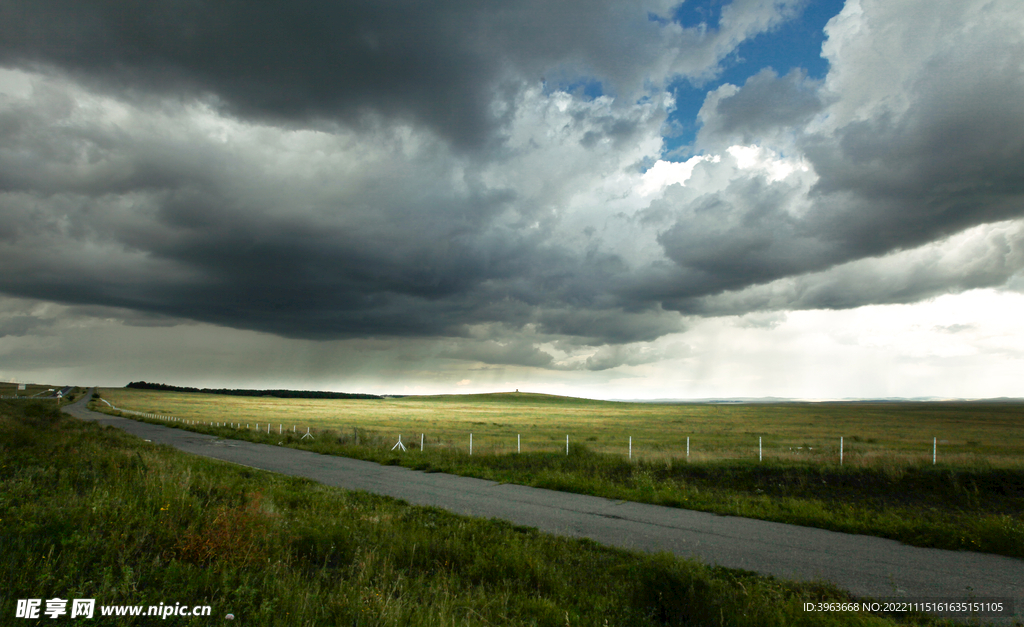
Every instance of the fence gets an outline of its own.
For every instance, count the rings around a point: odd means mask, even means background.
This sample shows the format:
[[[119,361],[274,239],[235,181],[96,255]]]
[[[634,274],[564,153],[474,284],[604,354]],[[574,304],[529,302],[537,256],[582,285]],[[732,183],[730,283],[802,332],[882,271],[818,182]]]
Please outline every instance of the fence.
[[[173,416],[120,408],[115,406],[107,400],[100,398],[99,400],[109,406],[111,410],[119,413],[176,423],[188,426],[198,426],[221,427],[241,429],[241,423],[212,421],[191,420]],[[245,428],[250,429],[250,424],[255,424],[255,429],[260,430],[260,423],[246,423]],[[303,437],[313,437],[308,426],[307,430]],[[272,425],[266,422],[267,433],[270,434],[272,429]],[[283,434],[283,425],[279,424],[278,434]],[[292,434],[296,433],[296,426],[292,424]]]
[[[275,430],[270,422],[250,423],[222,422],[184,419],[176,416],[118,408],[104,399],[99,399],[115,411],[125,414],[175,423],[185,426],[198,426],[215,427],[263,432],[272,435],[275,431],[281,436],[287,431],[280,422]],[[341,433],[341,429],[318,429],[314,432],[313,428],[305,425],[300,426],[293,424],[290,431],[292,435],[301,435],[301,439],[316,439],[314,434]],[[623,449],[628,459],[632,461],[634,457],[633,436],[627,436]],[[843,466],[845,460],[845,435],[838,438],[838,463]],[[389,449],[403,452],[416,451],[415,448],[408,449],[401,441],[402,435],[398,434],[396,443]],[[764,462],[764,447],[763,436],[758,436],[757,441],[757,457],[759,462]],[[938,438],[933,436],[932,447],[932,464],[937,466]],[[685,460],[689,463],[691,456],[691,438],[687,435],[685,446]],[[468,455],[474,455],[474,435],[471,431],[468,435]],[[419,452],[426,451],[426,434],[420,432]],[[522,453],[522,434],[517,432],[515,452]],[[564,451],[566,456],[570,454],[570,434],[566,434]],[[359,431],[354,429],[353,442],[359,444]],[[753,454],[753,441],[751,441],[751,454]]]

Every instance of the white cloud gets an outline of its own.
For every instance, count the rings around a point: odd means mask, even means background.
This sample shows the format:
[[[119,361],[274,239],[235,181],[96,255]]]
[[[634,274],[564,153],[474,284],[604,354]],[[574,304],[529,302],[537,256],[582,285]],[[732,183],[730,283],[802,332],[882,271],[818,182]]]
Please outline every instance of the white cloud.
[[[823,52],[832,66],[824,82],[763,69],[740,86],[723,84],[704,99],[696,156],[681,164],[662,160],[662,127],[674,103],[663,84],[676,73],[707,79],[739,43],[788,19],[800,3],[736,0],[724,7],[718,29],[659,26],[633,5],[611,3],[544,49],[527,49],[496,13],[493,32],[509,63],[461,68],[485,96],[462,107],[488,112],[464,137],[446,112],[391,93],[396,109],[314,122],[242,115],[219,100],[103,92],[102,82],[0,69],[0,208],[0,259],[7,293],[152,311],[149,328],[124,313],[32,304],[0,311],[0,355],[43,378],[69,371],[44,369],[61,345],[78,347],[68,367],[80,375],[99,338],[126,348],[98,368],[109,378],[123,377],[179,343],[207,359],[225,385],[273,378],[250,364],[268,364],[296,374],[295,385],[337,387],[329,375],[382,392],[398,376],[418,390],[473,389],[512,382],[560,390],[577,385],[599,396],[813,395],[814,388],[838,395],[911,394],[925,384],[908,363],[956,390],[1004,390],[1005,376],[969,384],[941,374],[962,371],[957,359],[995,373],[983,360],[1018,372],[1019,328],[975,313],[942,317],[930,303],[866,308],[864,304],[909,303],[963,291],[964,302],[1015,308],[1011,295],[976,290],[1021,282],[1024,258],[1020,173],[1024,142],[1024,13],[1010,0],[924,3],[852,0],[830,24]],[[582,78],[600,80],[607,93],[595,99],[557,89]],[[605,50],[594,37],[616,12],[628,13]],[[526,30],[538,47],[561,25],[554,20]],[[359,349],[364,368],[329,352]],[[185,376],[182,357],[168,361],[167,376]],[[523,24],[525,5],[515,6],[512,23]],[[821,374],[830,363],[843,374],[829,379]]]
[[[4,68],[0,68],[0,97],[21,98],[27,98],[33,93],[31,77],[25,72]]]
[[[726,151],[735,158],[737,167],[741,170],[761,170],[766,174],[768,182],[776,182],[786,178],[795,171],[809,172],[810,167],[801,159],[781,159],[775,151],[758,146],[743,146],[735,145],[730,147]]]
[[[848,0],[841,12],[828,22],[822,54],[832,65],[824,83],[826,90],[839,97],[821,118],[821,127],[835,129],[855,121],[872,119],[882,115],[902,116],[915,105],[915,97],[923,91],[940,88],[952,94],[962,94],[964,90],[1008,69],[1020,79],[1019,49],[1024,41],[1024,12],[1015,0],[939,0],[927,3],[878,0]],[[988,94],[980,93],[974,97],[985,98]]]
[[[695,166],[702,161],[715,159],[714,157],[696,156],[684,162],[674,162],[659,160],[643,174],[638,193],[645,196],[649,196],[661,192],[665,186],[676,184],[684,185],[690,177]]]

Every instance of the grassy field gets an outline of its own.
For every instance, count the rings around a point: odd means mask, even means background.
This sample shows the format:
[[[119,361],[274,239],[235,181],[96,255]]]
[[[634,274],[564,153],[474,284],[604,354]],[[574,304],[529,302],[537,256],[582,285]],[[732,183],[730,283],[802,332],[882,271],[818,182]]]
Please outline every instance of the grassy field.
[[[606,403],[524,395],[416,398],[377,401],[305,401],[227,397],[127,390],[101,391],[117,406],[171,414],[193,421],[235,424],[241,427],[186,426],[209,433],[412,467],[548,488],[886,537],[919,546],[971,550],[1024,558],[1024,467],[1020,464],[1019,405],[944,404],[728,406],[670,406]],[[931,465],[931,450],[896,449],[897,438],[884,437],[886,425],[905,434],[947,432],[949,440],[974,450],[950,453],[955,444],[945,444],[939,465]],[[653,441],[660,423],[664,439],[685,439],[679,426],[703,434],[690,442],[718,442],[714,453],[669,456],[666,450],[645,453],[643,443]],[[826,452],[811,433],[824,440],[830,424],[863,432],[862,443],[853,439],[840,467],[837,450]],[[730,458],[738,430],[756,434],[756,424],[775,434],[766,439],[764,461],[758,461],[757,451]],[[620,448],[606,445],[630,432],[649,434],[634,438],[634,459],[630,462]],[[313,424],[313,440],[278,431],[278,426]],[[536,436],[523,439],[523,454],[515,454],[514,432],[535,426]],[[404,454],[391,451],[399,432],[411,449]],[[556,434],[566,432],[583,434],[570,439],[570,456]],[[769,443],[781,441],[804,442],[795,452]],[[425,451],[419,452],[417,431],[427,433]],[[474,434],[474,455],[467,454],[469,428]],[[888,443],[892,450],[881,453],[880,442]],[[272,435],[263,430],[273,423]]]
[[[844,437],[843,465],[914,464],[932,461],[933,438],[937,438],[939,459],[947,464],[1024,469],[1024,403],[873,403],[705,404],[675,405],[610,402],[523,393],[456,396],[411,397],[380,400],[311,400],[239,397],[126,389],[101,389],[102,396],[119,407],[172,415],[192,420],[250,424],[337,430],[360,428],[394,439],[419,442],[421,432],[429,446],[467,450],[472,432],[475,452],[505,453],[517,451],[517,435],[524,452],[565,450],[565,436],[595,452],[628,456],[630,437],[634,459],[661,460],[686,458],[686,439],[690,437],[690,461],[757,459],[759,437],[764,459],[838,464],[840,437]]]
[[[802,610],[803,601],[850,601],[848,595],[827,585],[793,583],[660,555],[649,556],[603,547],[592,542],[560,538],[501,522],[470,519],[381,497],[329,488],[315,483],[185,455],[97,425],[61,416],[50,403],[0,402],[0,582],[0,624],[50,624],[49,617],[34,621],[14,618],[16,599],[95,598],[97,606],[120,604],[147,606],[161,604],[211,605],[213,618],[171,617],[165,624],[204,625],[220,623],[231,612],[239,625],[426,625],[644,626],[669,625],[854,625],[935,624],[927,617],[888,617],[848,612],[809,613]],[[153,624],[151,618],[119,618],[117,624]]]

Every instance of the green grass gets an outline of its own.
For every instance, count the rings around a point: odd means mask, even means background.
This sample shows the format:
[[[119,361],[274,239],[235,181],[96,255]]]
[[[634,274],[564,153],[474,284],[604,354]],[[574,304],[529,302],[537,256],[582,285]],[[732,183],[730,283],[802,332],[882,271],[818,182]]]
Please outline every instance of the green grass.
[[[237,438],[410,467],[559,490],[774,521],[889,538],[917,546],[991,553],[1024,558],[1024,470],[1008,465],[994,466],[978,458],[967,464],[931,464],[929,460],[909,461],[903,457],[876,458],[872,464],[839,465],[836,461],[808,461],[783,458],[700,461],[658,458],[630,462],[623,455],[596,452],[587,444],[570,444],[570,455],[564,454],[564,440],[558,452],[507,453],[487,447],[471,456],[464,449],[433,441],[420,453],[416,436],[407,432],[404,440],[412,449],[403,454],[390,451],[396,439],[362,427],[341,431],[318,431],[313,441],[294,434],[195,425],[187,427],[228,438]],[[508,402],[498,398],[496,406],[507,411]]]
[[[471,519],[382,497],[334,489],[306,481],[198,458],[140,441],[117,430],[60,416],[50,404],[0,401],[0,579],[3,583],[0,624],[35,624],[12,616],[17,598],[95,598],[98,605],[180,603],[213,606],[213,618],[171,618],[167,624],[207,625],[232,612],[240,625],[773,625],[888,625],[894,619],[862,613],[805,613],[802,601],[849,601],[847,594],[825,584],[798,584],[660,555],[643,555],[553,536],[501,522]],[[117,624],[148,624],[142,619],[123,619]],[[932,621],[919,616],[902,618],[927,625]]]
[[[951,465],[1008,467],[1024,470],[1024,404],[1009,402],[952,403],[804,403],[717,405],[704,404],[674,405],[611,402],[524,393],[421,397],[375,400],[320,400],[259,398],[105,388],[99,392],[116,406],[202,421],[256,424],[304,428],[346,430],[362,428],[407,440],[425,433],[428,446],[467,450],[470,432],[477,452],[515,453],[518,434],[524,452],[563,452],[566,435],[596,452],[626,456],[631,437],[634,459],[665,460],[684,458],[689,437],[692,461],[757,460],[758,438],[762,438],[764,459],[825,464],[838,463],[840,437],[844,437],[844,465],[864,466],[931,463],[933,438],[938,438],[938,460]]]
[[[590,401],[537,394],[482,394],[466,396],[438,396],[392,401],[297,402],[261,399],[240,403],[210,395],[102,390],[119,405],[159,409],[199,419],[246,420],[252,426],[323,417],[316,425],[361,425],[316,431],[316,440],[247,429],[189,427],[220,435],[435,471],[449,472],[535,487],[764,519],[830,530],[889,538],[917,546],[970,550],[1024,558],[1024,452],[1018,446],[1022,407],[1017,404],[864,404],[715,407],[672,407]],[[600,444],[607,433],[644,432],[661,425],[668,439],[681,419],[691,430],[705,429],[700,441],[725,441],[717,455],[678,457],[638,454],[634,462]],[[841,466],[837,455],[768,452],[761,463],[755,454],[733,459],[723,454],[733,431],[760,426],[777,440],[801,442],[804,451],[836,424],[867,434],[846,438],[846,463]],[[944,431],[971,443],[977,454],[943,454],[934,466],[928,450],[924,456],[893,447],[866,455],[862,447],[876,447],[887,429],[907,433]],[[514,435],[502,434],[512,447],[487,446],[495,431],[538,423],[547,440],[516,455]],[[474,454],[442,437],[426,437],[426,450],[420,453],[417,427],[460,437],[474,431]],[[593,434],[570,441],[570,455],[564,455],[564,438],[552,434],[567,431]],[[411,451],[401,455],[390,452],[399,432]]]

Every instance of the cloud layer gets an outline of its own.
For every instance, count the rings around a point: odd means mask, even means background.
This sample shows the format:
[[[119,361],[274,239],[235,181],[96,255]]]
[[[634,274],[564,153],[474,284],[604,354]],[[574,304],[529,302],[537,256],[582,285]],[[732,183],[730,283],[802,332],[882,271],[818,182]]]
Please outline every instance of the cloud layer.
[[[800,3],[736,1],[724,7],[718,25],[684,28],[670,19],[672,3],[459,3],[299,2],[283,4],[149,2],[127,11],[120,3],[55,1],[0,2],[0,289],[17,297],[138,312],[136,321],[195,321],[301,339],[387,338],[444,339],[436,353],[448,359],[566,370],[605,370],[664,358],[649,342],[684,329],[686,317],[910,302],[948,292],[1004,285],[1024,269],[1024,13],[1011,1],[931,3],[925,13],[913,2],[850,1],[827,27],[825,80],[811,81],[798,69],[764,68],[740,85],[723,85],[706,96],[692,160],[680,165],[662,161],[662,132],[674,104],[665,86],[683,76],[699,85],[742,43],[798,15]],[[2,331],[14,336],[42,328],[39,315],[10,315]]]

